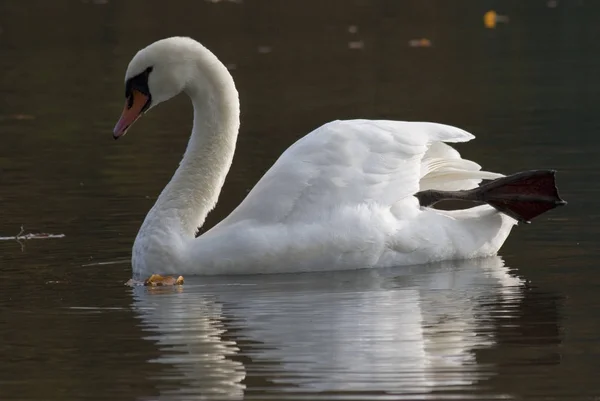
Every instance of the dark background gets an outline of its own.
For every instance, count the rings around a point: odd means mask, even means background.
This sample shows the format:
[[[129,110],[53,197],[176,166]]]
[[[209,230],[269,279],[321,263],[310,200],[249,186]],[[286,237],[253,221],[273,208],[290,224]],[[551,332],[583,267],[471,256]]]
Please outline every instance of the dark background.
[[[129,252],[140,223],[173,172],[185,148],[191,126],[191,105],[183,96],[154,110],[135,125],[127,137],[115,143],[110,134],[123,105],[123,76],[129,60],[138,49],[165,36],[189,35],[207,45],[231,70],[241,95],[242,123],[236,155],[217,209],[209,216],[207,227],[227,216],[286,147],[317,126],[334,119],[369,118],[434,121],[459,126],[477,135],[476,141],[458,146],[462,154],[492,171],[509,173],[532,168],[556,168],[560,192],[570,205],[543,216],[529,226],[515,228],[500,254],[532,284],[561,301],[559,330],[571,341],[560,360],[569,367],[555,373],[570,394],[598,394],[593,372],[600,353],[597,342],[599,304],[597,294],[599,140],[598,133],[600,2],[579,0],[563,1],[332,0],[156,1],[126,0],[0,0],[0,208],[0,236],[16,235],[23,225],[26,232],[65,233],[64,239],[0,242],[0,389],[28,398],[60,399],[60,393],[46,393],[48,386],[67,389],[63,396],[93,392],[95,375],[121,378],[137,366],[140,381],[125,380],[118,389],[122,398],[154,392],[144,378],[151,377],[155,366],[142,363],[157,350],[142,340],[130,311],[91,320],[62,310],[67,305],[129,306],[132,300],[128,289],[120,285],[130,277]],[[482,15],[491,8],[510,19],[493,29],[485,29]],[[102,365],[106,344],[119,347],[120,364]],[[410,40],[428,38],[432,47],[411,48]]]

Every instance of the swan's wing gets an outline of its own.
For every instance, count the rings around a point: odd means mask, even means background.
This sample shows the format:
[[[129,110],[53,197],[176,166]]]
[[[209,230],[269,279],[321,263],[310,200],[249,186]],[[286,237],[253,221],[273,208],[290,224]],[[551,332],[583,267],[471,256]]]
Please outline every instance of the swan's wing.
[[[440,142],[463,142],[471,140],[474,136],[459,128],[435,123],[361,120],[335,121],[324,125],[302,138],[284,152],[243,201],[220,225],[225,225],[248,219],[266,223],[315,220],[326,218],[328,213],[337,208],[375,204],[388,207],[396,202],[419,191],[422,186],[428,188],[455,189],[475,186],[483,178],[496,178],[482,173],[476,163],[461,158],[457,151]]]

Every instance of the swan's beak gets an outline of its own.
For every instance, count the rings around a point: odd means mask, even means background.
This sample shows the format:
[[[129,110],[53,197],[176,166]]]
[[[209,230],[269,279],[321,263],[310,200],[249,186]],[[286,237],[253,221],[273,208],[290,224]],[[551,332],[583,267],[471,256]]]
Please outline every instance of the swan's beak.
[[[147,107],[150,97],[139,91],[133,90],[130,98],[126,102],[122,114],[113,131],[114,140],[126,134],[127,130],[142,114],[142,113]]]

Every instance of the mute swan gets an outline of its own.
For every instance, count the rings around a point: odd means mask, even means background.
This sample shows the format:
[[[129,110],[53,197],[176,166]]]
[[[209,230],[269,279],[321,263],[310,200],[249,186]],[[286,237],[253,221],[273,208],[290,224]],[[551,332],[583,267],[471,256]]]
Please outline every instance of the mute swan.
[[[225,66],[209,50],[191,38],[173,37],[158,41],[139,51],[130,62],[125,75],[125,107],[113,133],[115,139],[120,138],[139,117],[153,107],[183,92],[191,98],[194,109],[192,134],[180,165],[146,217],[134,242],[132,260],[134,276],[156,273],[171,274],[237,274],[351,269],[427,263],[434,261],[480,257],[496,254],[517,220],[526,221],[565,202],[561,200],[554,184],[554,171],[535,171],[502,178],[501,174],[481,171],[478,164],[461,158],[458,152],[443,142],[466,142],[475,137],[459,128],[435,123],[359,120],[330,122],[314,130],[287,149],[235,210],[217,225],[196,239],[195,234],[215,205],[233,159],[240,121],[240,106],[234,81]],[[427,207],[441,199],[464,199],[489,203],[464,210],[442,211]],[[478,187],[483,178],[494,182]]]

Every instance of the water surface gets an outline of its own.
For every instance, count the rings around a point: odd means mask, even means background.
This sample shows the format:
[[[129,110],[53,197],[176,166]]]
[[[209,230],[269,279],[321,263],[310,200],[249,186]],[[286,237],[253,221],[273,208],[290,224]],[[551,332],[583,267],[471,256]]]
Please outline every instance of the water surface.
[[[597,296],[599,129],[597,110],[600,87],[597,14],[600,6],[590,1],[462,1],[460,5],[444,1],[174,1],[170,2],[118,1],[0,1],[0,176],[1,236],[16,235],[19,231],[65,233],[63,240],[0,241],[0,400],[168,400],[229,398],[272,399],[423,399],[465,398],[592,399],[600,395],[599,301]],[[154,290],[122,286],[131,275],[129,261],[132,243],[143,217],[172,174],[184,150],[191,124],[191,107],[183,96],[152,111],[122,141],[112,142],[111,130],[123,104],[123,71],[134,52],[156,39],[172,35],[190,35],[208,45],[228,66],[237,82],[242,102],[242,124],[235,161],[216,210],[208,217],[208,228],[229,213],[286,147],[318,125],[337,118],[382,118],[435,121],[456,125],[475,133],[477,140],[459,147],[463,155],[481,163],[486,169],[508,173],[531,168],[557,168],[559,185],[570,206],[544,215],[529,226],[514,229],[499,258],[371,271],[250,277],[188,278],[183,288]],[[483,28],[482,14],[493,7],[511,20],[491,31]],[[416,38],[428,38],[433,46],[415,49],[408,44]]]

